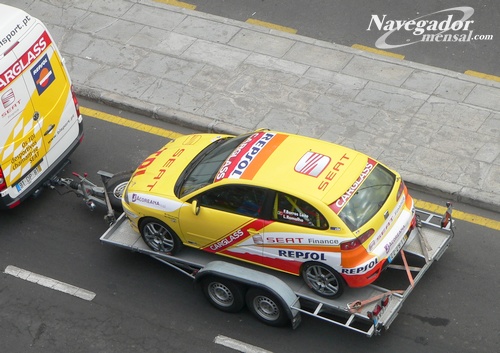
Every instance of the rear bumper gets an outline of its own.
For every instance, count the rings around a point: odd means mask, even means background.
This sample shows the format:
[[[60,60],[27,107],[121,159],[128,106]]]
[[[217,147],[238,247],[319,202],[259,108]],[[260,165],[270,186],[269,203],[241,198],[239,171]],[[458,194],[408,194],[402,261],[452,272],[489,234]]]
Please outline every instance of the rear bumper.
[[[341,274],[348,286],[353,288],[360,287],[364,287],[374,282],[380,275],[380,274],[385,267],[387,261],[385,258],[383,261],[379,262],[369,271],[362,274],[357,275],[353,274]]]
[[[21,194],[17,197],[13,198],[8,195],[0,198],[0,210],[5,209],[10,209],[16,207],[21,202],[25,200],[32,195],[35,191],[41,187],[50,179],[55,175],[59,173],[62,169],[70,163],[69,157],[79,145],[84,135],[83,128],[83,123],[79,123],[79,131],[78,136],[75,140],[62,155],[58,158],[56,162],[49,166],[42,176],[38,179],[31,185]]]

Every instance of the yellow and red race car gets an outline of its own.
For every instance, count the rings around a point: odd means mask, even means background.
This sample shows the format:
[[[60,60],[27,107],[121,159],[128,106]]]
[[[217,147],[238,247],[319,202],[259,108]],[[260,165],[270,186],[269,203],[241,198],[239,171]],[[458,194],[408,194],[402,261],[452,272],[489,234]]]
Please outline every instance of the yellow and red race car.
[[[360,152],[324,141],[286,133],[264,130],[258,130],[250,134],[239,136],[208,134],[187,135],[171,141],[158,151],[149,156],[134,172],[123,195],[123,206],[133,228],[140,232],[147,245],[154,250],[175,255],[184,245],[300,276],[313,291],[324,297],[335,298],[341,295],[346,284],[351,287],[363,287],[376,280],[386,264],[392,262],[404,245],[416,222],[413,201],[399,174]]]

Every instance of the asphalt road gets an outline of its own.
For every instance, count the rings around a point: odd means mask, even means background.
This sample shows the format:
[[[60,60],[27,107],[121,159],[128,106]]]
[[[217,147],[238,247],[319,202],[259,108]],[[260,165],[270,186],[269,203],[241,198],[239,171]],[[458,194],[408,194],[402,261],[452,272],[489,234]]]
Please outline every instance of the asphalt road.
[[[222,313],[211,307],[186,276],[146,256],[99,243],[99,238],[107,228],[100,211],[90,212],[83,203],[72,194],[61,195],[48,189],[39,198],[25,203],[11,211],[0,213],[0,269],[14,266],[92,291],[97,295],[92,301],[87,301],[0,273],[0,340],[3,352],[101,352],[118,353],[135,352],[235,352],[214,342],[215,337],[222,335],[274,352],[324,352],[329,351],[385,353],[404,350],[408,353],[431,352],[495,352],[500,344],[498,294],[500,287],[500,240],[498,232],[478,225],[457,221],[456,237],[440,261],[432,267],[405,304],[389,331],[382,336],[369,339],[358,334],[306,317],[297,330],[270,328],[260,323],[246,311],[236,314]],[[99,169],[115,172],[134,168],[143,158],[166,142],[163,138],[91,118],[85,118],[86,138],[73,156],[73,163],[67,171],[88,172],[91,179],[98,181],[96,173]],[[500,215],[456,203],[456,209],[500,220]],[[133,119],[172,129],[161,122],[130,115]],[[415,194],[417,198],[441,204],[445,201],[427,195]]]
[[[371,1],[357,0],[348,1],[338,0],[307,0],[293,1],[293,6],[289,0],[214,0],[210,1],[196,0],[185,0],[190,4],[196,5],[196,10],[246,22],[250,18],[296,29],[297,34],[347,46],[358,44],[387,51],[404,56],[407,60],[460,72],[471,70],[500,77],[500,65],[498,59],[500,55],[500,27],[497,22],[500,17],[500,3],[495,0],[488,0],[464,2],[455,0],[427,1],[402,0],[398,1],[376,0]],[[461,36],[465,34],[463,40],[452,42],[435,41],[431,42],[418,42],[424,37],[414,30],[414,26],[409,25],[409,30],[403,28],[390,35],[385,42],[391,45],[414,44],[393,48],[382,48],[377,45],[377,40],[391,29],[396,28],[390,22],[410,20],[420,21],[424,20],[441,22],[447,20],[449,15],[453,16],[450,24],[470,12],[471,8],[473,13],[467,20],[473,21],[466,30],[449,31],[445,33]],[[373,20],[374,14],[381,23],[380,29]],[[469,7],[469,9],[442,11],[458,7]],[[425,33],[439,33],[430,30]]]

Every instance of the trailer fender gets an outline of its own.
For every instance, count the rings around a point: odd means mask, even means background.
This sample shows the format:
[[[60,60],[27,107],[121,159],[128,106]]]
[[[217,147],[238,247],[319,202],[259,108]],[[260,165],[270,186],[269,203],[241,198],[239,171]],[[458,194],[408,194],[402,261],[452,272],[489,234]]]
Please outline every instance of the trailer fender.
[[[288,285],[276,277],[272,275],[223,261],[212,261],[197,272],[194,280],[195,284],[201,284],[203,280],[209,277],[215,277],[231,281],[238,284],[244,289],[245,293],[250,290],[258,289],[267,292],[277,300],[285,312],[294,329],[298,326],[301,320],[300,313],[296,308],[300,309],[300,303],[298,297]]]

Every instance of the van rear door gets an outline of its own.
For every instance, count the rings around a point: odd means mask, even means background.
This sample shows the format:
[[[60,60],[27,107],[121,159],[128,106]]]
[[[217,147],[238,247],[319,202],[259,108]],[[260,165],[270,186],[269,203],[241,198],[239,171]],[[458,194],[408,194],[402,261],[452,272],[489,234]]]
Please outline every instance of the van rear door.
[[[40,57],[46,45],[43,39],[37,38],[33,40],[24,40],[20,37],[18,42],[13,42],[11,47],[7,48],[5,52],[0,53],[0,96],[1,102],[0,109],[0,160],[1,166],[7,186],[17,186],[14,188],[10,188],[10,192],[20,193],[49,166],[44,157],[46,153],[41,124],[31,101],[32,94],[26,85],[26,72],[31,64]]]
[[[44,26],[39,21],[29,33],[30,37],[34,38],[41,43],[45,42],[45,48],[29,69],[29,74],[25,74],[25,83],[31,95],[32,104],[35,108],[34,114],[38,116],[38,123],[41,129],[43,143],[46,151],[45,160],[50,165],[56,162],[74,142],[79,136],[78,114],[76,110],[71,89],[71,84],[62,60],[51,37]]]

